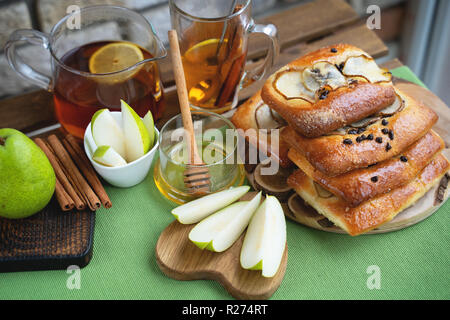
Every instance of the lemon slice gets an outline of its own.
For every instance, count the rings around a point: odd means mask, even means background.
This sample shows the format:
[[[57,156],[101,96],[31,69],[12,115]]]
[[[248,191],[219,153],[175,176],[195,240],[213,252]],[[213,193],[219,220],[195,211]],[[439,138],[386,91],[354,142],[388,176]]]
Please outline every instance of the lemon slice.
[[[97,50],[89,59],[89,69],[92,74],[103,74],[117,72],[130,67],[144,60],[143,54],[140,48],[135,44],[124,42],[116,42],[104,46]],[[118,73],[119,74],[104,76],[101,81],[112,82],[121,82],[128,79],[138,72],[140,68],[138,67],[131,70]]]
[[[217,47],[221,39],[212,38],[212,39],[205,40],[196,44],[187,50],[184,55],[184,58],[188,60],[189,62],[194,63],[206,62],[208,58],[214,57],[216,55]],[[228,40],[224,38],[221,48],[221,52],[224,47]]]

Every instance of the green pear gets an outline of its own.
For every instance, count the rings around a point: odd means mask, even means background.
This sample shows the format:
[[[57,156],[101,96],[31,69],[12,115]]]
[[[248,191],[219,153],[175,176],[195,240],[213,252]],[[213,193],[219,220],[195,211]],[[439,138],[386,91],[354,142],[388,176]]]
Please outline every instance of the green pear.
[[[250,187],[248,186],[239,186],[241,187],[232,188],[222,191],[216,193],[210,194],[177,207],[172,210],[171,212],[178,221],[183,224],[190,224],[197,223],[218,210],[223,208],[236,201],[249,191]]]
[[[142,120],[139,116],[125,101],[121,100],[122,124],[124,134],[126,151],[126,158],[128,162],[134,161],[140,158],[148,152],[150,148],[150,139],[149,134]]]
[[[149,110],[145,116],[144,115],[143,122],[149,134],[150,145],[150,149],[154,146],[155,136],[154,120],[152,114]]]
[[[253,214],[260,204],[261,198],[261,191],[250,201],[240,201],[230,205],[208,217],[203,220],[194,227],[189,234],[189,239],[201,249],[207,249],[216,252],[223,252],[233,245],[236,240],[241,236],[248,224]]]
[[[15,219],[28,217],[42,210],[49,202],[54,192],[56,179],[52,166],[44,153],[34,142],[21,132],[14,129],[5,128],[0,130],[0,216]]]
[[[286,243],[286,225],[284,212],[277,198],[273,196],[267,196],[264,202],[258,208],[251,219],[244,239],[241,251],[240,260],[241,265],[244,269],[255,270],[262,270],[262,277],[272,277],[276,274],[281,263]]]
[[[108,109],[101,109],[96,112],[93,116],[91,122],[91,126],[92,136],[97,146],[108,145],[114,148],[114,150],[118,153],[124,158],[126,157],[126,153],[124,136],[122,128],[117,123]]]
[[[112,147],[108,146],[101,146],[97,148],[92,157],[94,161],[105,166],[114,167],[123,166],[127,164],[125,160],[120,156],[120,154],[115,151]]]

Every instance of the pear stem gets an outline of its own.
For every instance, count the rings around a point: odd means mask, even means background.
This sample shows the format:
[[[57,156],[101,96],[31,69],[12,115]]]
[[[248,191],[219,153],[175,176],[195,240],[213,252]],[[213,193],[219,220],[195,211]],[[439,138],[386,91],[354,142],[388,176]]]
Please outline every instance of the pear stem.
[[[0,145],[3,146],[5,145],[6,138],[0,137]]]

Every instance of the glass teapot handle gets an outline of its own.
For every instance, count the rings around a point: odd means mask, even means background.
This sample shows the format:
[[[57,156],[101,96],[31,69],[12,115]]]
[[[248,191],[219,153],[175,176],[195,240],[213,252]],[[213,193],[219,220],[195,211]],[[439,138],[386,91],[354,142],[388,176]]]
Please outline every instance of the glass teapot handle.
[[[13,32],[6,43],[5,50],[6,57],[9,64],[19,75],[28,80],[45,89],[51,91],[52,78],[37,71],[22,59],[17,51],[17,46],[23,42],[26,42],[30,44],[40,46],[49,51],[50,41],[49,36],[46,34],[35,30],[27,29],[21,29]]]
[[[246,71],[246,73],[241,84],[241,87],[244,88],[251,84],[264,78],[264,77],[271,69],[274,65],[277,58],[279,54],[280,49],[277,30],[276,26],[272,24],[262,25],[264,24],[254,24],[253,19],[252,19],[246,31],[251,34],[255,34],[259,33],[264,35],[271,40],[268,51],[263,64],[257,67]]]

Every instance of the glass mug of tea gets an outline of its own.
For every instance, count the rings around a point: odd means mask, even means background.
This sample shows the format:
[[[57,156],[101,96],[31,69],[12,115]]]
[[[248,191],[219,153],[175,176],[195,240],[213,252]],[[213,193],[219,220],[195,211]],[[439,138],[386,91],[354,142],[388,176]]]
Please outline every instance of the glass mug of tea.
[[[142,117],[150,110],[156,120],[162,116],[164,106],[162,86],[160,80],[157,60],[166,57],[166,50],[150,24],[143,16],[126,8],[111,6],[93,6],[80,9],[66,16],[57,23],[48,34],[33,30],[17,30],[10,37],[5,47],[5,51],[9,64],[20,75],[53,93],[56,117],[65,130],[81,139],[94,113],[101,108],[108,108],[115,111],[120,110],[120,99],[125,100]],[[51,59],[52,75],[46,75],[37,71],[23,61],[16,51],[19,45],[24,42],[40,45],[50,52]]]
[[[266,25],[255,24],[251,16],[251,0],[169,0],[172,27],[177,31],[189,98],[192,110],[206,110],[218,113],[226,112],[237,105],[237,96],[239,89],[263,78],[273,65],[279,52],[276,27],[272,24]],[[264,63],[255,69],[246,70],[245,66],[248,46],[248,35],[257,33],[263,34],[271,40]]]

